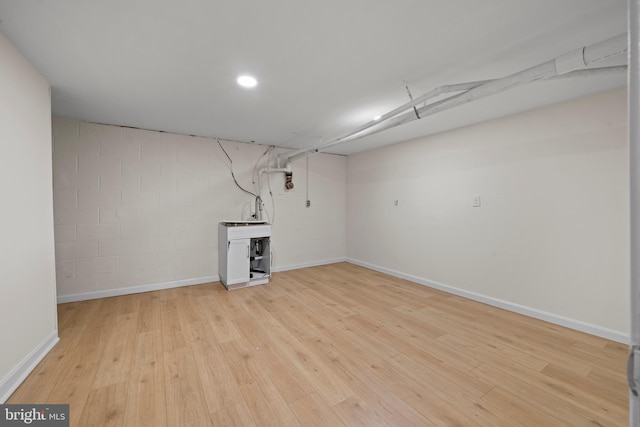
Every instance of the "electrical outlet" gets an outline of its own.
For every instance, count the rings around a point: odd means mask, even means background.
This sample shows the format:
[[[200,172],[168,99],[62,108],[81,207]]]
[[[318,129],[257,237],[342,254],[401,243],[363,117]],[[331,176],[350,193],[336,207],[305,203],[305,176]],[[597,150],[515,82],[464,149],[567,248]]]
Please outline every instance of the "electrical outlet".
[[[306,206],[308,209],[311,205],[311,202],[312,201],[308,200],[306,202]]]
[[[472,199],[472,206],[475,207],[481,207],[481,196],[479,195],[474,195]]]
[[[397,200],[398,199],[394,200],[394,206],[398,206],[399,205],[399,201]]]

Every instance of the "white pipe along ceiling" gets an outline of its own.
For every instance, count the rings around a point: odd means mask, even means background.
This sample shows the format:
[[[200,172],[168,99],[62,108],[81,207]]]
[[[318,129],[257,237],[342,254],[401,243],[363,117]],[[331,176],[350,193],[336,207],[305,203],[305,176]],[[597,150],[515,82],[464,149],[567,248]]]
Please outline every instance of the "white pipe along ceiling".
[[[624,33],[597,43],[579,48],[548,61],[501,78],[496,79],[440,86],[388,112],[376,120],[372,120],[350,131],[344,133],[326,142],[320,143],[312,147],[286,152],[277,156],[276,169],[284,167],[288,172],[291,162],[330,147],[367,136],[456,107],[511,89],[536,81],[568,77],[583,77],[597,74],[626,72],[627,66],[620,66],[597,68],[586,68],[608,58],[624,54],[628,51],[627,33]],[[442,95],[455,92],[461,92],[438,101],[426,105],[426,101]],[[284,172],[284,170],[272,170],[265,168],[260,172]],[[413,108],[424,102],[421,108]]]

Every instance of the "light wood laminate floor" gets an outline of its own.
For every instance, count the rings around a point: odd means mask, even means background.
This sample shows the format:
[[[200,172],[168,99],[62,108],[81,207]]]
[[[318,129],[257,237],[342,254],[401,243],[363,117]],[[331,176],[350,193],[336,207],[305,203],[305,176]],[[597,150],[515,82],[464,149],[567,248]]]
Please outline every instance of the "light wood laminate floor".
[[[6,403],[70,403],[71,425],[78,426],[421,426],[625,426],[629,415],[625,372],[626,346],[454,296],[350,264],[342,263],[274,274],[271,284],[229,292],[217,283],[59,305],[59,342]]]

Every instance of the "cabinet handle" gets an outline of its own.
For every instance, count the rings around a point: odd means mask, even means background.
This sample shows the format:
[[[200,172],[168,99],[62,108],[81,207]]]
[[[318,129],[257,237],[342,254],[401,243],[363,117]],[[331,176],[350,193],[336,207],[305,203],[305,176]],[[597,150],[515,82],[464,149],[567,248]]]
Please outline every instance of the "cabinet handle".
[[[247,249],[247,258],[250,258],[250,247],[248,244]]]

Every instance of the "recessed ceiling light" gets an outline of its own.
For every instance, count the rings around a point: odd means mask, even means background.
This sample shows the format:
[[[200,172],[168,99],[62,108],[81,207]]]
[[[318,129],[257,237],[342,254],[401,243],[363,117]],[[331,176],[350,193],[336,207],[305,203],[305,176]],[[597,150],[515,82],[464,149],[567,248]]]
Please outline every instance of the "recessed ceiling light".
[[[257,85],[257,81],[254,77],[247,75],[242,75],[237,78],[237,83],[241,86],[247,88],[252,88],[256,86]]]

